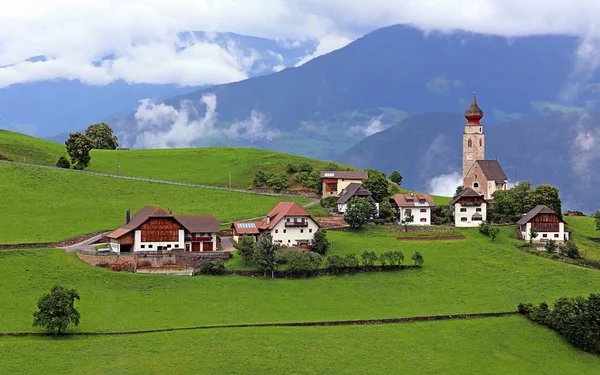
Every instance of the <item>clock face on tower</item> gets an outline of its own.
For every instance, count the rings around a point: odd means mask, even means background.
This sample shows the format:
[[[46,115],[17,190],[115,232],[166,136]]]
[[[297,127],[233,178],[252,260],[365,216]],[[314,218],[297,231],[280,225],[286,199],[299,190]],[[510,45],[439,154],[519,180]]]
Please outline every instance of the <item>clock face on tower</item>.
[[[473,153],[467,153],[466,158],[466,159],[470,161],[473,160]]]

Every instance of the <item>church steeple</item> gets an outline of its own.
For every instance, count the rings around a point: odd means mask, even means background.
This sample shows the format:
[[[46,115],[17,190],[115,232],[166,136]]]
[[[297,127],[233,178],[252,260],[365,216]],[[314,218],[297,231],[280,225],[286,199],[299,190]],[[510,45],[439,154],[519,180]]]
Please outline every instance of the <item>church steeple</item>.
[[[474,93],[473,91],[473,98],[471,106],[465,111],[465,117],[468,121],[467,125],[481,125],[480,121],[483,117],[483,112],[479,107],[477,104],[476,95],[475,91]]]

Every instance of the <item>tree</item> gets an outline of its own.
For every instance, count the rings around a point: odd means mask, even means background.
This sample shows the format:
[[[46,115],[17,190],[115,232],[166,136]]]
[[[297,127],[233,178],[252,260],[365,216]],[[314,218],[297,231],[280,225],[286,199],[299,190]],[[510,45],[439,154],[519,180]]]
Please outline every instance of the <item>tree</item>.
[[[459,195],[464,189],[464,186],[463,185],[459,185],[458,187],[457,185],[455,192],[455,196]]]
[[[538,237],[538,233],[536,229],[532,226],[531,227],[529,233],[530,240],[529,241],[530,244],[533,244],[534,239]]]
[[[600,230],[600,209],[593,214],[593,219],[594,217],[595,221],[596,230]]]
[[[327,238],[327,233],[326,229],[321,228],[316,231],[313,238],[312,243],[312,250],[317,253],[321,255],[325,255],[331,245]]]
[[[69,139],[65,142],[68,153],[71,159],[71,163],[74,169],[82,170],[89,165],[91,159],[90,152],[93,147],[91,140],[86,136],[79,132],[71,133]]]
[[[417,251],[412,255],[411,259],[414,261],[415,265],[421,267],[424,262],[424,260],[421,254]]]
[[[441,225],[453,223],[454,220],[453,215],[453,207],[449,205],[441,205],[443,206],[438,206],[433,209],[432,214],[432,220],[434,225]]]
[[[498,235],[500,233],[500,229],[497,227],[490,226],[490,227],[488,230],[488,234],[490,238],[494,241],[495,239]]]
[[[56,164],[57,167],[62,168],[69,169],[71,165],[71,164],[69,160],[66,156],[62,155],[58,160]]]
[[[366,250],[361,254],[361,258],[363,266],[368,267],[374,266],[376,261],[378,260],[378,256],[374,252],[370,252]]]
[[[557,247],[555,241],[552,239],[550,239],[544,246],[546,251],[549,253],[553,253],[555,252]]]
[[[113,131],[111,127],[105,123],[91,125],[86,129],[85,134],[91,141],[94,149],[107,149],[112,150],[117,149],[118,145],[118,136],[113,135]]]
[[[308,163],[301,163],[298,167],[298,171],[301,172],[311,173],[313,170],[313,166]]]
[[[572,241],[568,241],[562,248],[562,253],[566,255],[568,257],[573,259],[577,259],[580,257],[579,250],[578,246],[573,242]]]
[[[233,245],[236,250],[238,250],[238,253],[246,264],[252,264],[254,259],[253,260],[255,248],[255,241],[253,237],[246,235],[242,235],[237,243]]]
[[[368,174],[368,178],[362,181],[365,188],[366,188],[372,193],[373,197],[377,202],[381,202],[385,201],[388,196],[388,188],[389,182],[388,182],[386,174],[377,170],[373,169],[367,169]]]
[[[294,273],[306,273],[304,272],[312,273],[317,271],[322,263],[322,259],[321,255],[313,252],[293,248],[286,252],[286,262],[289,272]]]
[[[404,212],[404,216],[402,219],[402,223],[405,227],[405,232],[408,232],[408,225],[409,225],[414,222],[414,215],[413,215],[411,210],[410,209],[406,209]]]
[[[401,175],[398,171],[394,171],[389,175],[389,179],[400,186],[402,182],[403,178],[402,173]]]
[[[372,203],[362,198],[353,198],[348,204],[348,206],[344,215],[344,221],[349,224],[351,228],[356,229],[360,228],[366,223],[369,218],[371,214],[372,208]]]
[[[562,219],[562,206],[561,201],[559,195],[559,191],[556,187],[546,184],[541,184],[531,191],[529,195],[529,200],[531,203],[531,209],[537,205],[544,205],[548,207],[554,211]]]
[[[39,311],[33,313],[34,318],[33,327],[43,327],[50,332],[63,333],[69,324],[78,325],[80,318],[80,314],[74,306],[74,299],[81,299],[77,292],[73,289],[67,289],[61,286],[57,285],[51,289],[51,292],[41,297],[37,304]]]
[[[287,177],[284,173],[278,173],[280,174],[275,174],[269,177],[267,183],[267,185],[271,187],[277,192],[278,192],[289,187],[289,185]]]
[[[258,170],[255,175],[253,182],[254,185],[258,187],[262,186],[266,186],[271,175],[261,170]]]
[[[379,217],[384,219],[387,221],[393,217],[394,213],[393,207],[389,201],[383,201],[379,206]]]
[[[264,276],[266,277],[267,272],[271,272],[271,277],[274,277],[273,271],[277,268],[276,255],[276,250],[278,249],[278,245],[273,243],[272,238],[270,235],[260,237],[254,251],[254,263],[260,270],[264,272]]]

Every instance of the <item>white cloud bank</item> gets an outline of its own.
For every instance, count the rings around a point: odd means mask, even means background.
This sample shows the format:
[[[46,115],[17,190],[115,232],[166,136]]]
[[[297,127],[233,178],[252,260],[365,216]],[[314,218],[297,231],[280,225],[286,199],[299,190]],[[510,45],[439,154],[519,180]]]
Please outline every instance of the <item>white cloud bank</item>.
[[[315,38],[320,42],[315,53],[309,53],[300,63],[343,46],[353,39],[376,28],[397,23],[412,24],[424,30],[452,31],[456,29],[507,36],[539,34],[568,34],[586,38],[581,53],[586,56],[596,56],[595,52],[585,49],[590,40],[596,40],[600,32],[600,2],[596,0],[482,0],[477,2],[465,0],[223,0],[124,0],[55,0],[50,2],[41,0],[21,0],[12,2],[4,1],[0,9],[0,68],[0,88],[17,83],[57,79],[73,79],[92,84],[104,84],[117,80],[139,83],[173,83],[183,85],[213,84],[240,80],[248,76],[248,56],[242,57],[234,46],[221,47],[208,41],[182,50],[178,36],[182,32],[201,30],[209,32],[224,31],[269,38],[300,40]],[[47,56],[47,61],[27,62],[33,56]],[[109,55],[112,61],[98,64]]]
[[[247,119],[234,123],[227,127],[217,126],[217,97],[213,94],[206,94],[200,100],[200,104],[205,107],[205,114],[201,117],[195,105],[190,101],[181,101],[179,110],[163,103],[155,104],[148,99],[142,100],[135,114],[135,148],[185,148],[200,145],[209,144],[212,139],[219,137],[224,137],[229,139],[251,141],[271,141],[281,134],[276,130],[267,130],[268,118],[259,112],[253,110]]]
[[[447,196],[451,197],[455,195],[456,189],[457,187],[462,185],[463,181],[462,174],[457,172],[452,172],[454,173],[440,175],[433,178],[426,183],[426,185],[430,194],[442,196]]]

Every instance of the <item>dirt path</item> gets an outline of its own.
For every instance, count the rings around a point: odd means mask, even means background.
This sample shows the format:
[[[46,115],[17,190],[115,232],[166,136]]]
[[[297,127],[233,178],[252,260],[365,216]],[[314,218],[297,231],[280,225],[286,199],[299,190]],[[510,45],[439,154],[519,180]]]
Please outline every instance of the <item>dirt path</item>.
[[[223,248],[222,252],[223,251],[231,251],[235,250],[235,249],[233,245],[233,238],[231,237],[222,237],[221,240],[221,244]]]
[[[91,251],[95,251],[95,245],[93,245],[94,242],[102,238],[106,233],[102,233],[102,234],[97,235],[87,240],[68,246],[64,247],[60,247],[67,253],[75,251],[79,249],[82,250]]]

